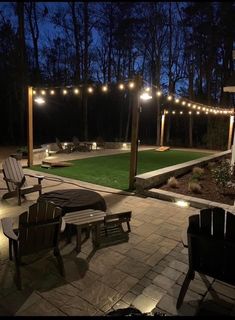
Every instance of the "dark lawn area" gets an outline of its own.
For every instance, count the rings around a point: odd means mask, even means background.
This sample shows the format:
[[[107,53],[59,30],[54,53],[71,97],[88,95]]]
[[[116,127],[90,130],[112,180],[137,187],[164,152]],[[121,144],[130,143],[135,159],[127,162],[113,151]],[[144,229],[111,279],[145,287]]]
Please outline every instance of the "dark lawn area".
[[[130,153],[123,153],[123,154],[95,157],[69,161],[73,163],[73,166],[69,167],[45,169],[39,165],[33,166],[32,169],[46,173],[54,174],[60,176],[79,180],[123,190],[128,190],[129,178]],[[150,171],[196,159],[209,155],[208,153],[185,151],[171,150],[164,152],[158,152],[154,150],[138,151],[138,174],[144,173]]]

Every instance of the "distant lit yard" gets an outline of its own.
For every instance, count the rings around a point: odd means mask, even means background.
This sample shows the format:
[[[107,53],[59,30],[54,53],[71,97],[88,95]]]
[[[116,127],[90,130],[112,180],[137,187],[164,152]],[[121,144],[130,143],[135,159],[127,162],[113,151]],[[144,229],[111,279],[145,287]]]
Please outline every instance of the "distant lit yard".
[[[68,161],[73,163],[73,166],[60,168],[53,168],[49,169],[43,168],[39,165],[31,167],[35,170],[60,176],[79,180],[123,190],[128,190],[129,178],[130,153],[124,153],[122,154],[105,156],[101,156],[70,161]],[[138,174],[144,173],[150,171],[196,159],[208,155],[208,153],[185,151],[170,150],[165,152],[159,152],[152,150],[146,151],[138,151]]]

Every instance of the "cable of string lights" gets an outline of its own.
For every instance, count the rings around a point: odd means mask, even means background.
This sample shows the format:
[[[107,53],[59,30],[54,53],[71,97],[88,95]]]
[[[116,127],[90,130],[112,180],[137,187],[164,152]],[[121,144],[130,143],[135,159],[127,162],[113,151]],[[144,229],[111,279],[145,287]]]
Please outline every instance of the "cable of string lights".
[[[164,94],[163,90],[154,85],[147,85],[147,81],[143,80],[144,85],[141,91],[152,94],[151,98],[155,95],[162,102],[178,107],[182,107],[188,109],[188,114],[190,115],[194,113],[198,115],[202,114],[209,115],[218,115],[229,116],[234,115],[234,107],[211,106],[206,104],[199,103],[191,100],[187,98],[180,97],[174,94]],[[59,93],[65,96],[71,94],[71,93],[75,95],[80,96],[81,91],[85,89],[88,94],[93,94],[98,91],[105,93],[109,93],[111,89],[115,87],[122,91],[125,90],[133,90],[135,87],[135,83],[133,79],[126,79],[126,80],[119,82],[115,84],[90,84],[86,85],[80,84],[81,85],[57,86],[53,87],[33,88],[34,101],[40,104],[45,103],[45,98],[48,94],[54,96]],[[177,113],[174,109],[171,113],[174,114],[183,114],[182,110]],[[164,113],[169,114],[169,111]]]

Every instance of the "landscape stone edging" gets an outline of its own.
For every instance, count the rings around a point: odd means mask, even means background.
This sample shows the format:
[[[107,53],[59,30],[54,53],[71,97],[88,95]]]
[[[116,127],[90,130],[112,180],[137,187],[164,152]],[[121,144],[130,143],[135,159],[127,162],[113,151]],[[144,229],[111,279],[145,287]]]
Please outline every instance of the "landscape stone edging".
[[[207,163],[212,160],[218,159],[232,152],[230,151],[232,150],[227,150],[225,151],[198,159],[163,168],[145,173],[136,176],[136,184],[135,182],[136,189],[138,193],[144,193],[146,189],[152,188],[157,186],[163,183],[169,178],[172,176],[176,177],[182,174],[186,173],[196,165],[200,165],[203,166]]]
[[[149,190],[145,190],[144,195],[149,196],[162,200],[172,201],[181,200],[187,201],[193,207],[200,209],[205,208],[220,207],[224,209],[233,213],[235,213],[235,206],[228,205],[223,203],[214,202],[209,200],[193,197],[181,194],[163,190],[154,188],[153,188]]]

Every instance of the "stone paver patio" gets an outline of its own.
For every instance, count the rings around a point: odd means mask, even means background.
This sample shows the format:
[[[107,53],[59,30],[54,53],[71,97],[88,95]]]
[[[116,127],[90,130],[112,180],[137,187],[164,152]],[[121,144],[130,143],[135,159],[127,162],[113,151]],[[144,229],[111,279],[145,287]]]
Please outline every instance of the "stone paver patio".
[[[91,256],[92,246],[90,239],[83,244],[81,253],[77,254],[74,250],[75,238],[70,245],[61,239],[60,246],[65,266],[66,278],[61,277],[58,271],[56,261],[52,255],[33,257],[36,261],[21,267],[22,275],[23,291],[18,291],[14,283],[14,264],[8,260],[8,245],[7,238],[0,232],[0,315],[18,315],[25,316],[38,315],[45,316],[68,315],[76,316],[93,315],[104,315],[111,310],[133,306],[144,312],[159,311],[169,315],[191,316],[196,315],[235,315],[235,288],[208,277],[202,277],[196,273],[195,279],[191,282],[181,308],[176,311],[176,301],[183,281],[188,268],[188,253],[181,243],[181,233],[187,225],[189,215],[197,212],[196,208],[181,208],[172,203],[150,198],[143,198],[132,195],[122,194],[117,190],[70,179],[65,179],[81,186],[96,189],[105,198],[108,208],[114,212],[120,210],[132,210],[131,230],[129,242],[111,246],[98,250]],[[73,184],[44,180],[43,185],[44,192],[60,189],[76,188]],[[0,218],[4,217],[3,208],[11,206],[10,215],[14,215],[15,208],[19,209],[16,198],[0,203]],[[22,212],[37,199],[38,193],[27,195],[27,199],[22,205]],[[4,192],[5,184],[0,173],[0,197]],[[110,191],[114,193],[101,192],[100,190]],[[26,168],[24,172],[32,172]]]

